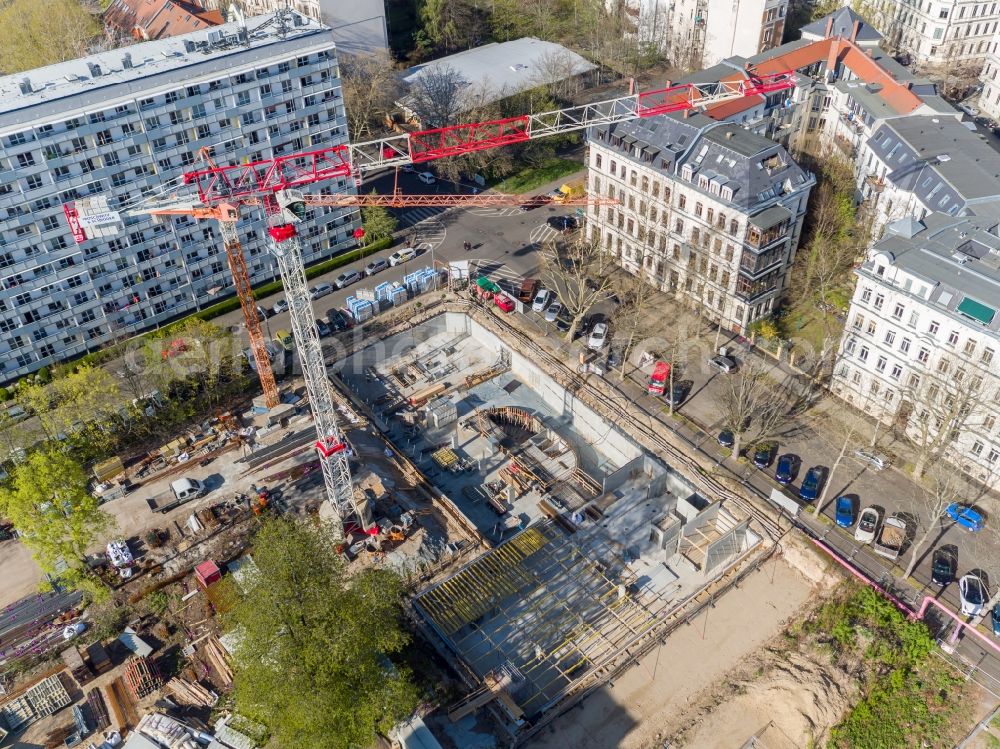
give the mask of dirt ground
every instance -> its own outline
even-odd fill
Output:
[[[720,599],[715,606],[672,635],[661,648],[653,651],[614,684],[590,696],[578,707],[557,719],[528,745],[532,749],[560,749],[569,746],[579,749],[642,749],[662,745],[665,738],[694,720],[689,708],[697,707],[699,693],[725,680],[730,673],[781,632],[814,597],[815,587],[783,558],[767,563],[740,586]],[[746,724],[728,726],[743,738],[724,746],[736,746],[762,727],[761,713],[747,717]]]
[[[0,542],[0,578],[4,581],[0,589],[0,608],[5,607],[37,591],[41,576],[41,572],[27,548],[16,539]]]

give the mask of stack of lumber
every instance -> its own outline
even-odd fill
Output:
[[[216,636],[210,636],[204,643],[201,648],[202,654],[220,677],[227,684],[232,684],[233,680],[233,673],[228,661],[228,657],[226,652]]]
[[[182,703],[195,706],[212,707],[218,700],[218,695],[199,684],[176,676],[166,684],[166,688]]]

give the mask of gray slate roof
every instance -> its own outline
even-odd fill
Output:
[[[588,133],[588,139],[601,141],[608,148],[616,148],[633,161],[645,161],[646,166],[678,180],[686,163],[695,169],[695,179],[689,184],[697,190],[697,176],[702,175],[733,189],[732,205],[742,212],[752,214],[758,213],[779,202],[781,197],[800,190],[813,183],[814,178],[795,163],[783,147],[770,140],[727,122],[718,122],[701,114],[672,113],[665,115],[592,128]],[[766,169],[763,162],[774,159],[779,166]],[[620,137],[623,142],[619,147],[612,140]]]
[[[949,314],[969,323],[969,317],[958,312],[958,307],[967,297],[998,312],[989,325],[983,327],[996,335],[1000,330],[1000,238],[998,234],[997,219],[984,217],[954,217],[934,212],[912,227],[920,229],[910,237],[891,231],[873,246],[873,251],[889,253],[897,267],[926,280],[931,290],[927,299]],[[873,273],[870,261],[861,267],[862,273]]]
[[[860,21],[861,25],[856,40],[861,43],[870,42],[876,43],[882,39],[882,35],[867,23],[848,6],[843,6],[832,13],[804,26],[799,30],[803,34],[811,34],[822,38],[826,37],[826,26],[828,19],[832,17],[834,22],[829,36],[839,36],[850,39],[855,21]]]
[[[888,120],[875,131],[868,145],[889,168],[887,178],[900,188],[915,192],[920,201],[931,210],[957,215],[967,210],[974,212],[975,203],[1000,197],[1000,155],[953,117],[909,116]]]

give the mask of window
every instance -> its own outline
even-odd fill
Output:
[[[996,448],[992,448],[986,460],[991,464],[995,464],[1000,456],[1000,452]]]
[[[929,325],[928,329],[929,333],[934,334],[938,332],[940,326],[937,321],[932,321]]]
[[[992,348],[986,348],[983,353],[981,357],[981,363],[985,365],[989,365],[993,360],[995,352]]]
[[[686,206],[686,197],[683,193],[678,196],[678,206],[681,210],[685,210]]]
[[[991,432],[994,428],[996,424],[996,417],[991,414],[984,417],[983,427],[986,431]]]
[[[868,347],[862,346],[860,350],[858,358],[863,362],[867,361],[869,353]]]
[[[894,364],[892,368],[890,373],[890,377],[894,380],[898,380],[902,373],[902,367],[898,364]]]
[[[919,350],[917,358],[920,363],[926,364],[929,359],[929,350],[923,347]]]
[[[26,185],[28,190],[34,190],[40,188],[42,184],[42,178],[38,175],[29,175],[26,179]]]
[[[857,314],[854,319],[853,326],[854,328],[860,330],[863,326],[865,317],[861,314]]]
[[[911,340],[907,338],[903,338],[900,343],[899,349],[902,353],[906,354],[909,350],[911,345]]]
[[[869,287],[864,287],[861,298],[863,303],[867,303],[870,301],[872,294],[872,289]]]
[[[17,162],[20,167],[27,167],[35,164],[34,155],[28,151],[28,153],[17,154]]]
[[[881,309],[883,305],[884,301],[884,294],[878,294],[875,298],[873,305],[875,309]]]
[[[915,328],[917,324],[919,317],[918,312],[912,311],[909,318],[908,325]]]
[[[958,331],[951,331],[948,336],[947,343],[950,347],[956,345],[959,339]]]
[[[885,344],[889,346],[893,345],[895,337],[895,332],[890,330],[885,335],[884,340]]]
[[[977,457],[981,456],[984,449],[984,445],[981,441],[977,440],[973,445],[971,449],[972,453]]]
[[[595,168],[600,169],[601,169],[602,165],[602,155],[598,152],[595,157]]]
[[[965,344],[964,349],[964,353],[968,356],[972,356],[976,348],[976,341],[973,339],[968,339]]]
[[[877,361],[875,368],[879,373],[883,373],[885,369],[887,364],[887,360],[885,356],[880,356]]]
[[[938,362],[937,369],[941,374],[947,374],[950,369],[950,364],[949,360],[943,358]]]
[[[867,327],[866,332],[869,335],[874,335],[876,331],[876,324],[875,320],[870,320]]]
[[[904,307],[901,303],[897,303],[892,314],[892,317],[897,320],[901,320],[903,316],[904,312]]]

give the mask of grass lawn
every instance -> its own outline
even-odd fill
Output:
[[[536,167],[530,167],[515,173],[493,186],[499,192],[509,194],[520,194],[535,190],[540,186],[582,170],[584,166],[581,162],[573,160],[557,158],[553,158]]]
[[[811,300],[808,304],[801,304],[788,310],[785,314],[782,322],[783,334],[793,340],[798,339],[807,343],[817,352],[822,351],[828,327],[834,339],[839,339],[839,335],[843,328],[843,323],[832,315],[817,308]]]

